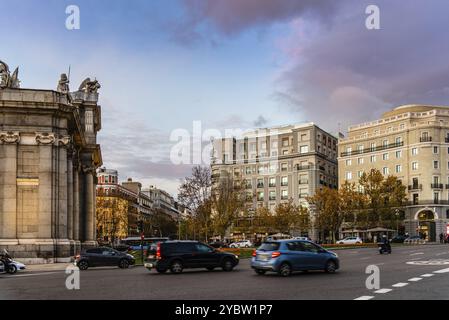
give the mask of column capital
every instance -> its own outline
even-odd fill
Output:
[[[20,134],[19,132],[15,132],[9,131],[7,132],[0,132],[0,142],[3,144],[18,144],[20,141]]]

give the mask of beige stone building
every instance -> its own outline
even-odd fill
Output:
[[[405,231],[412,235],[425,234],[428,241],[436,241],[441,233],[446,234],[449,221],[449,107],[418,105],[404,105],[384,114],[381,119],[349,127],[348,136],[339,140],[339,182],[340,186],[345,180],[357,183],[361,174],[373,168],[380,170],[384,175],[395,175],[407,186],[409,203],[405,211]]]
[[[221,177],[232,175],[234,179],[239,179],[244,182],[247,195],[249,211],[253,211],[257,208],[264,206],[272,210],[276,205],[293,199],[295,204],[307,207],[306,197],[313,195],[316,189],[325,186],[336,188],[338,183],[337,174],[337,138],[312,123],[299,124],[256,130],[244,133],[241,137],[233,138],[225,138],[214,141],[214,152],[211,166],[212,172],[213,184],[217,183]],[[318,238],[313,229],[307,233],[313,238]],[[233,232],[234,237],[240,237],[244,231],[240,230],[238,235]]]
[[[86,79],[77,92],[69,93],[67,76],[62,76],[57,90],[21,89],[18,80],[18,69],[11,75],[7,65],[0,61],[0,249],[5,248],[22,261],[30,263],[39,262],[68,261],[83,246],[92,246],[96,244],[95,227],[95,197],[96,169],[102,162],[100,147],[97,143],[96,136],[101,127],[101,112],[98,103],[98,82]]]

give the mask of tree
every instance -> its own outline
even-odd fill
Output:
[[[218,186],[215,188],[211,199],[212,215],[211,217],[215,235],[219,235],[222,239],[225,236],[226,232],[236,220],[245,207],[245,197],[246,195],[239,181],[235,181],[230,177],[224,177],[218,182]]]
[[[189,229],[193,234],[195,238],[204,239],[207,241],[209,233],[211,213],[211,172],[209,167],[195,166],[197,167],[192,168],[192,174],[190,177],[186,177],[179,188],[178,201],[192,212],[193,218],[189,220]]]
[[[150,235],[158,236],[162,237],[165,236],[169,236],[177,233],[177,222],[173,220],[173,218],[166,214],[163,210],[157,209],[154,214],[151,215],[149,219],[150,230]]]

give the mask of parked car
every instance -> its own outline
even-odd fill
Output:
[[[312,241],[310,238],[306,237],[294,237],[293,239],[297,240],[301,240],[313,242]]]
[[[220,267],[225,271],[232,271],[239,262],[239,257],[233,254],[219,251],[203,243],[196,241],[167,241],[155,244],[150,247],[148,256],[145,260],[144,266],[149,270],[155,269],[158,273],[165,273],[168,269],[173,273],[181,273],[184,269],[195,268],[205,268],[210,271]]]
[[[339,268],[339,259],[337,254],[327,250],[316,244],[308,241],[289,239],[291,240],[282,240],[267,242],[263,243],[258,249],[253,252],[253,256],[251,262],[251,266],[257,274],[262,275],[268,271],[275,272],[284,277],[290,276],[294,271],[322,270],[328,273],[335,273]]]
[[[337,244],[362,244],[363,242],[361,238],[359,237],[347,237],[345,238],[337,241]]]
[[[229,245],[227,243],[219,241],[214,242],[210,243],[209,242],[209,246],[210,246],[217,249],[222,248],[229,248]]]
[[[243,241],[242,241],[231,243],[229,247],[232,248],[249,248],[254,246],[250,240],[245,240]]]
[[[117,266],[123,269],[127,268],[131,265],[135,265],[135,258],[131,255],[124,252],[120,252],[114,249],[106,247],[99,247],[85,250],[79,255],[75,256],[75,265],[79,267],[80,270],[86,270],[90,267],[111,266]]]
[[[408,237],[404,235],[400,235],[393,237],[390,242],[393,243],[404,243],[404,242]]]
[[[26,268],[25,264],[21,263],[17,261],[13,260],[10,267],[15,268],[15,272],[14,273],[18,272],[16,271],[21,271],[26,269]]]

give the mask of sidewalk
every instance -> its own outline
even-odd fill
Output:
[[[54,271],[61,271],[66,270],[67,266],[72,265],[73,267],[73,263],[54,263],[50,264],[40,264],[30,265],[26,265],[26,269],[25,271],[37,272]]]

